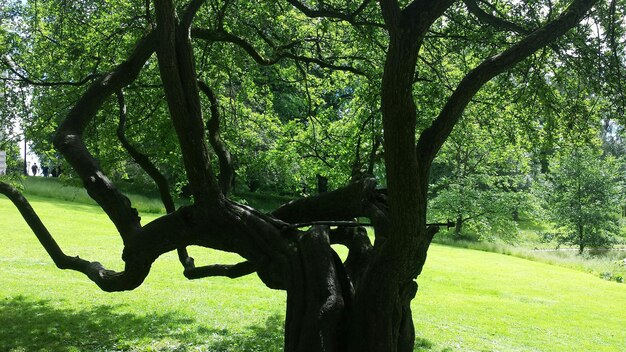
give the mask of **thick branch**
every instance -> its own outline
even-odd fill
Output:
[[[295,200],[283,205],[271,213],[273,216],[288,223],[292,223],[304,226],[307,223],[322,221],[349,221],[355,218],[362,217],[369,217],[374,223],[385,215],[377,214],[373,209],[383,201],[384,195],[380,190],[375,189],[376,182],[372,179],[365,179],[351,184],[347,186],[331,192],[327,192],[311,197]]]
[[[192,50],[191,45],[189,28],[184,24],[178,24],[174,5],[171,0],[156,0],[155,5],[159,45],[157,52],[160,72],[164,85],[170,113],[180,144],[187,176],[196,201],[205,204],[218,204],[224,199],[220,191],[212,171],[205,138],[202,113]]]
[[[430,164],[443,143],[462,114],[467,105],[482,86],[497,75],[509,69],[565,33],[581,21],[597,0],[575,0],[561,16],[532,33],[515,45],[503,52],[484,61],[478,66],[467,74],[457,87],[432,125],[423,132],[417,144],[417,150],[420,161],[426,165]]]

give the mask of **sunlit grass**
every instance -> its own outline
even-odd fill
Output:
[[[460,248],[464,248],[503,254],[563,267],[581,271],[610,280],[621,282],[626,279],[626,262],[623,261],[626,256],[626,251],[601,254],[594,254],[594,252],[587,252],[581,255],[576,251],[550,251],[536,250],[531,247],[525,246],[514,246],[510,244],[485,242],[461,241],[457,241],[443,236],[439,236],[434,240],[438,243]]]
[[[286,296],[284,292],[267,289],[255,275],[234,280],[219,278],[191,281],[185,279],[175,254],[170,253],[159,258],[146,282],[135,291],[110,294],[102,292],[80,273],[57,270],[9,201],[0,195],[0,237],[5,242],[0,251],[0,351],[113,351],[282,351],[282,335]],[[420,290],[412,305],[418,337],[416,351],[620,351],[626,338],[625,327],[626,285],[606,281],[586,273],[504,255],[434,244],[423,273],[418,279]],[[114,269],[122,269],[121,253],[122,244],[108,218],[95,206],[33,196],[29,196],[36,210],[67,253],[98,261]],[[236,262],[239,258],[235,255],[191,247],[191,252],[199,265]],[[156,214],[143,213],[144,223],[154,219]]]
[[[103,292],[81,274],[57,269],[9,201],[0,195],[0,236],[6,244],[0,248],[0,351],[23,350],[78,351],[131,350],[182,351],[189,350],[224,351],[282,351],[282,324],[285,308],[285,292],[268,290],[255,275],[233,280],[225,278],[191,281],[185,279],[175,253],[169,253],[158,259],[144,284],[135,291],[109,294]],[[30,196],[33,206],[66,253],[101,262],[107,267],[120,270],[124,267],[121,259],[122,243],[108,219],[97,207]],[[233,263],[239,259],[236,255],[198,248],[189,248],[199,265],[217,263]],[[149,222],[155,215],[144,214],[141,221]]]
[[[456,351],[623,351],[626,336],[624,307],[626,303],[626,285],[606,281],[589,274],[565,268],[494,253],[437,245],[433,245],[429,253],[429,258],[423,273],[419,278],[420,290],[413,306],[417,335],[434,342],[436,347],[449,347]]]
[[[31,195],[51,198],[89,205],[96,205],[95,201],[89,196],[84,188],[80,187],[80,180],[65,180],[57,178],[27,177],[22,180],[27,195]],[[131,200],[132,206],[140,212],[160,214],[166,212],[163,204],[159,199],[131,193],[125,195]]]

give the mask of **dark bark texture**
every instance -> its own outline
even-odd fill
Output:
[[[0,182],[0,192],[11,199],[57,266],[81,272],[105,291],[131,290],[139,286],[149,273],[152,263],[163,253],[178,249],[186,278],[193,279],[217,276],[234,278],[254,273],[269,287],[287,291],[287,310],[285,326],[285,351],[314,352],[408,352],[413,350],[415,335],[410,304],[418,290],[416,279],[424,267],[429,246],[438,228],[426,225],[428,175],[432,161],[472,98],[486,82],[515,65],[566,32],[580,21],[597,0],[576,0],[556,19],[533,31],[494,18],[480,9],[477,1],[465,0],[470,12],[489,25],[495,25],[525,36],[507,50],[484,61],[462,79],[430,126],[416,138],[416,112],[412,92],[418,53],[429,27],[453,4],[453,0],[414,0],[403,8],[397,0],[380,0],[379,4],[389,36],[381,92],[387,189],[377,189],[375,179],[359,177],[343,188],[328,192],[320,175],[319,195],[289,202],[268,215],[227,199],[234,175],[230,155],[219,135],[219,112],[215,95],[206,83],[198,83],[191,41],[192,35],[204,40],[229,42],[242,47],[256,61],[266,66],[287,58],[318,64],[322,67],[361,74],[348,68],[324,64],[320,58],[310,59],[284,51],[272,59],[264,59],[248,43],[222,30],[191,29],[194,17],[205,1],[193,0],[178,15],[173,0],[154,0],[156,29],[148,31],[125,61],[92,82],[59,127],[53,143],[78,174],[89,194],[103,209],[116,227],[124,244],[124,272],[115,272],[104,268],[100,263],[66,255],[22,195],[13,187]],[[165,180],[146,155],[134,148],[125,136],[126,109],[122,89],[134,81],[146,63],[155,52],[173,126],[180,144],[185,170],[194,198],[193,205],[175,209]],[[168,213],[143,227],[129,201],[106,176],[82,140],[83,132],[107,99],[117,93],[120,110],[119,139],[130,155],[155,180]],[[237,253],[246,260],[236,265],[211,264],[198,267],[184,250],[189,244]],[[358,17],[371,1],[365,0],[354,13],[346,14],[328,9],[316,10],[297,0],[288,2],[309,17],[328,17],[358,25],[365,25]],[[353,221],[358,218],[369,218],[375,233],[375,243],[371,243],[366,230]],[[347,259],[342,263],[330,244],[341,244],[350,250]],[[200,91],[205,94],[210,103],[211,118],[205,122]],[[211,169],[209,145],[219,160],[219,177]],[[371,157],[372,161],[379,146],[376,142]],[[300,230],[304,224],[315,225],[307,230]]]

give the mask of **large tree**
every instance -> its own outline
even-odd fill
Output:
[[[412,351],[415,338],[410,304],[417,291],[416,277],[421,273],[432,238],[438,229],[426,223],[429,174],[434,158],[474,97],[495,77],[510,70],[539,51],[556,52],[565,64],[576,48],[554,41],[579,24],[598,0],[508,2],[496,5],[485,1],[423,0],[404,1],[318,2],[318,7],[296,0],[262,2],[192,0],[184,4],[174,0],[156,0],[152,3],[110,2],[106,11],[98,11],[106,3],[74,2],[79,14],[96,18],[75,20],[77,24],[91,23],[84,35],[92,40],[81,42],[71,30],[57,33],[68,38],[68,44],[54,47],[63,53],[56,65],[41,66],[33,55],[30,71],[10,56],[2,58],[7,71],[15,78],[36,87],[32,94],[39,98],[53,86],[59,94],[44,101],[48,107],[67,99],[73,104],[58,126],[52,142],[82,180],[90,196],[101,206],[118,230],[124,244],[122,273],[105,269],[101,264],[65,254],[18,190],[0,182],[0,191],[13,201],[59,268],[80,271],[105,291],[131,290],[141,285],[154,261],[164,253],[178,249],[185,276],[191,279],[220,275],[235,277],[255,272],[268,287],[287,291],[285,351]],[[309,74],[323,77],[322,70],[358,75],[379,88],[387,189],[377,189],[373,178],[354,177],[352,183],[334,191],[290,202],[267,215],[228,199],[233,172],[231,158],[219,134],[220,108],[211,85],[219,83],[220,65],[207,69],[206,62],[219,62],[220,52],[205,56],[201,47],[231,43],[260,66],[284,65],[289,61]],[[124,137],[127,110],[126,90],[163,88],[160,92],[142,95],[150,100],[165,95],[169,120],[193,198],[193,204],[175,210],[168,194],[169,186],[150,159]],[[122,147],[157,181],[169,214],[142,226],[136,210],[108,177],[91,149],[99,144],[85,138],[90,129],[117,128]],[[236,265],[196,266],[185,250],[190,244],[237,253],[246,260]],[[47,13],[44,17],[36,12],[26,20],[37,22],[39,42],[55,41],[44,26],[59,19],[71,22],[69,15]],[[126,23],[117,45],[93,39],[101,35],[116,35],[115,21]],[[369,217],[376,234],[373,246],[365,230],[349,220]],[[460,66],[444,81],[433,79],[443,67],[431,59]],[[350,251],[343,263],[329,245],[343,243]],[[443,37],[467,44],[436,58],[450,42],[441,42]],[[103,111],[116,111],[120,118],[118,127],[102,119]],[[595,37],[585,24],[574,37],[586,44],[585,37]],[[209,143],[218,161],[217,173],[212,165]],[[33,52],[41,47],[32,43],[21,48]],[[99,34],[99,26],[108,26],[112,33]],[[56,1],[42,2],[51,9],[59,5]],[[615,33],[620,24],[614,19],[609,21]],[[129,42],[135,42],[128,54],[122,50]],[[13,39],[17,48],[25,42],[19,37]],[[380,70],[374,65],[379,58],[385,61]],[[71,67],[71,77],[64,76],[64,67]],[[233,89],[243,82],[227,81]],[[206,120],[203,105],[212,111]],[[609,12],[615,16],[615,1]]]

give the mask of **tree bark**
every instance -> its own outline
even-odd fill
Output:
[[[460,239],[461,237],[464,220],[462,217],[462,214],[461,216],[460,213],[455,222],[455,230],[454,234],[456,239]]]
[[[581,224],[579,224],[578,228],[579,246],[579,254],[583,254],[585,246],[584,237],[584,226]]]
[[[285,352],[338,352],[345,351],[345,335],[341,332],[345,325],[345,312],[349,307],[352,294],[348,278],[339,259],[330,246],[327,228],[315,227],[299,238],[297,244],[298,251],[290,260],[292,280],[287,290],[287,312],[285,326]]]

